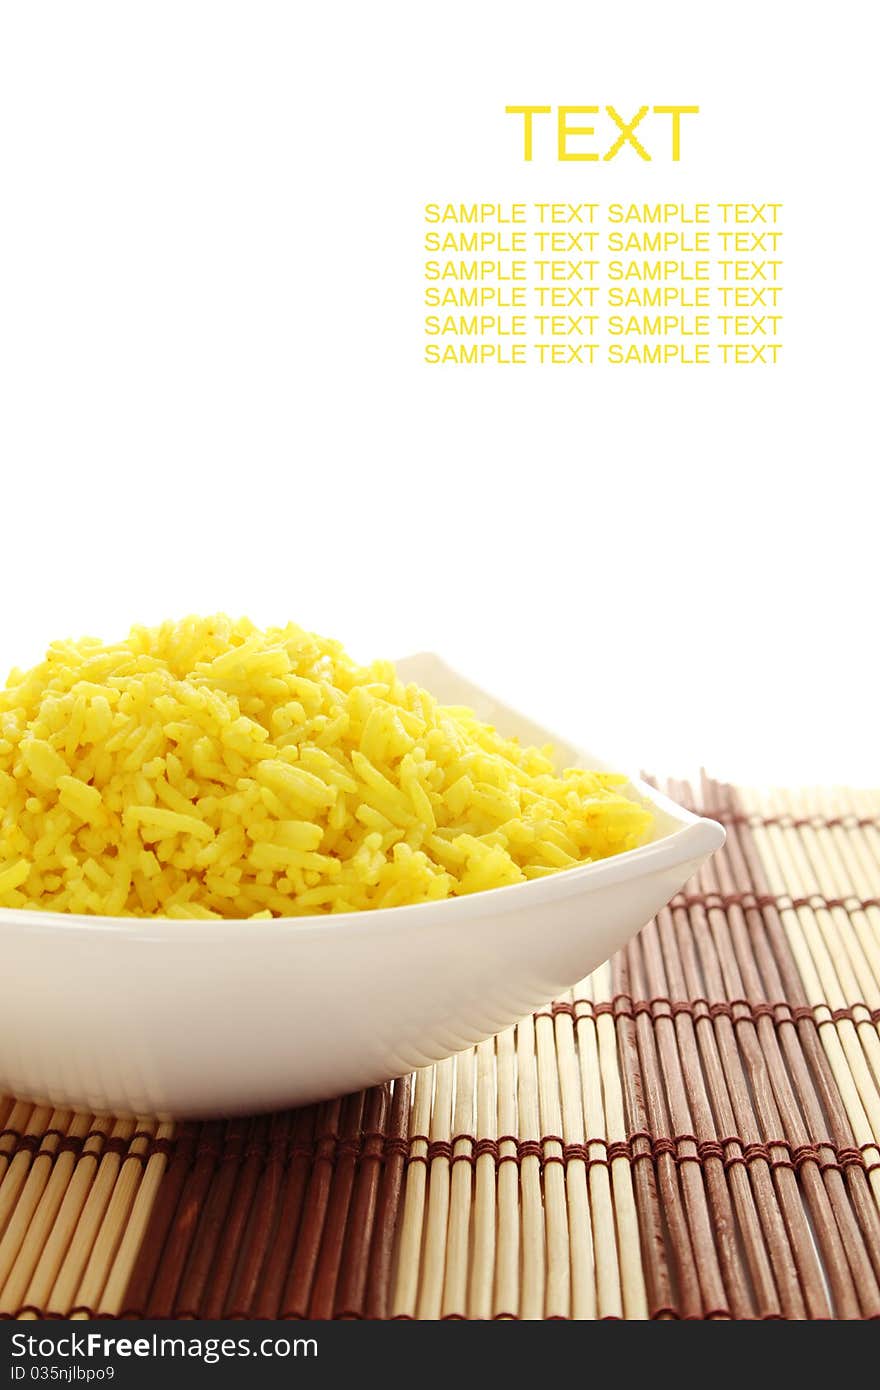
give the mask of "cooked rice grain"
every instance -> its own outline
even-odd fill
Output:
[[[286,916],[368,909],[436,900],[517,883],[633,848],[646,840],[652,814],[622,793],[623,777],[572,768],[556,776],[549,751],[503,738],[467,709],[441,706],[423,688],[402,682],[388,661],[359,667],[338,644],[292,626],[266,629],[222,616],[133,628],[127,640],[110,646],[92,638],[52,643],[44,662],[27,672],[13,671],[0,697],[0,906],[105,915],[188,917]]]

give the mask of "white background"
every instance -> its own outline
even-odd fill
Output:
[[[0,602],[0,661],[32,661],[51,637],[87,632],[116,637],[133,622],[220,608],[268,622],[294,621],[342,639],[362,658],[427,648],[582,745],[663,774],[699,766],[745,781],[874,780],[880,773],[876,725],[876,272],[874,54],[864,30],[868,5],[514,4],[111,3],[3,5],[0,35],[0,444],[3,574]],[[424,201],[550,198],[784,200],[785,365],[772,369],[436,369],[421,365]],[[502,109],[521,102],[591,104],[700,103],[702,115],[684,119],[682,161],[641,164],[630,150],[608,165],[522,163],[519,127]]]

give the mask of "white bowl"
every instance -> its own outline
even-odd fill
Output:
[[[669,900],[725,838],[718,823],[692,815],[634,777],[629,790],[655,810],[653,842],[616,857],[522,884],[430,904],[311,918],[218,922],[92,917],[0,909],[0,1091],[59,1106],[167,1117],[197,1117],[280,1108],[358,1089],[430,1064],[492,1035],[579,981],[611,956]],[[561,765],[603,766],[473,687],[431,655],[399,662],[399,669],[449,703],[466,703],[503,731],[533,742],[554,742]]]

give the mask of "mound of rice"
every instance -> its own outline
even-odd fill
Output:
[[[0,695],[0,906],[81,913],[185,918],[285,916],[369,909],[445,898],[529,880],[637,846],[647,838],[652,815],[619,792],[623,777],[574,769],[555,776],[548,750],[520,746],[482,723],[467,709],[440,706],[425,689],[402,682],[389,662],[358,666],[338,644],[292,626],[265,630],[222,616],[133,628],[127,640],[109,646],[94,638],[52,643],[44,662],[28,672],[13,671]]]

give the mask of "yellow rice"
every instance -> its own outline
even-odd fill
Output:
[[[339,645],[291,625],[266,630],[221,616],[133,628],[127,640],[109,646],[94,638],[53,642],[43,662],[28,672],[13,671],[0,695],[0,906],[93,914],[191,918],[306,915],[413,904],[518,883],[636,847],[649,836],[651,813],[624,795],[617,775],[573,769],[556,776],[549,752],[503,738],[467,709],[443,706],[416,684],[404,684],[388,661],[360,667]]]

